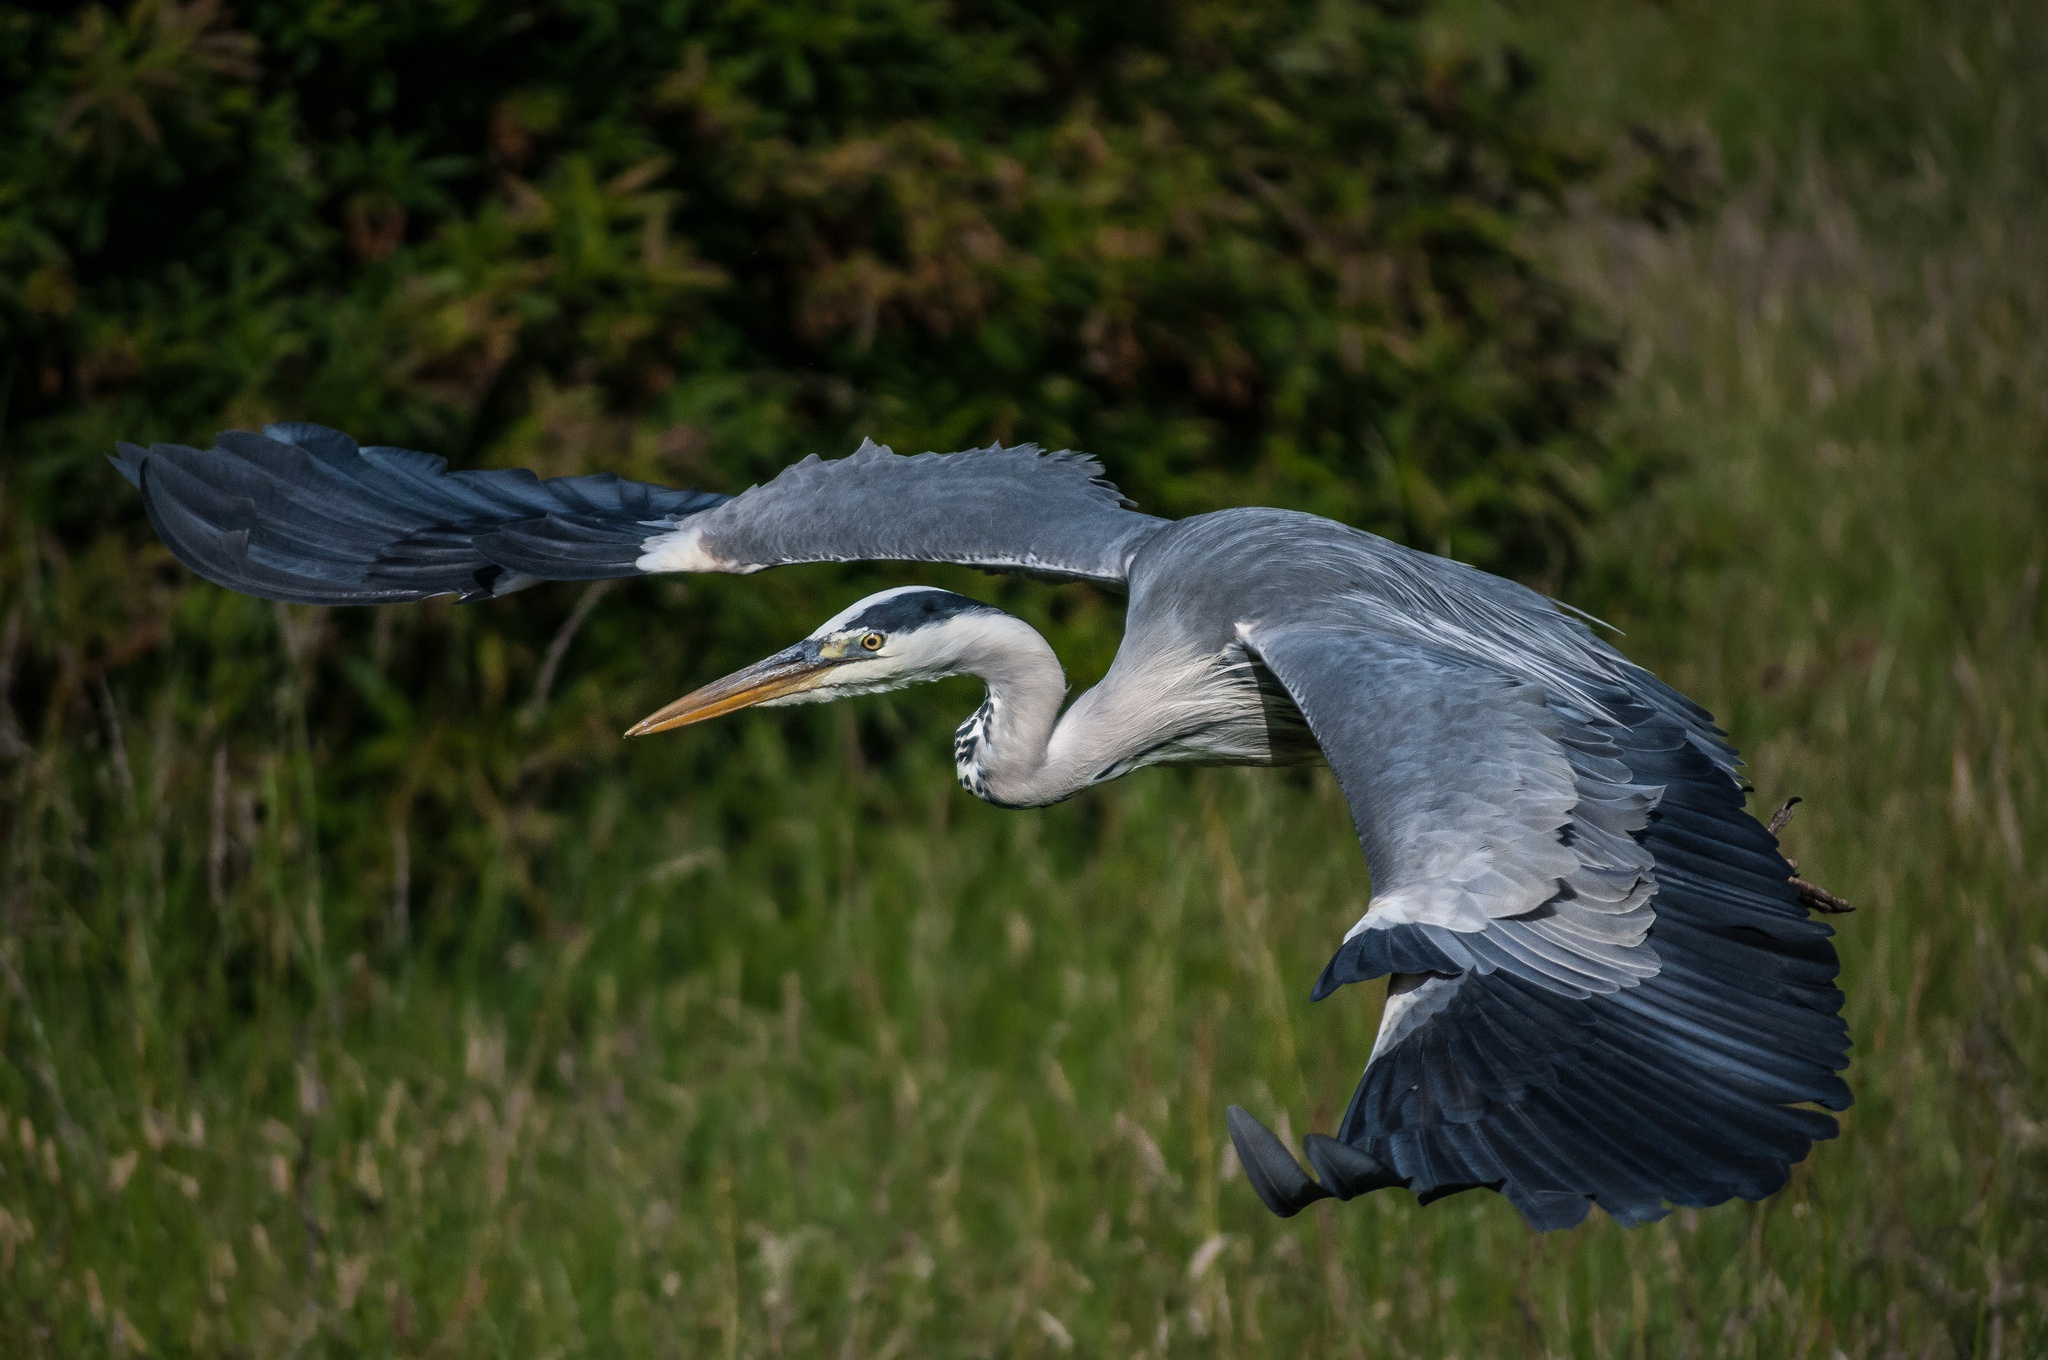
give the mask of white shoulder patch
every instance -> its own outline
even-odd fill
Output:
[[[732,563],[711,553],[702,544],[702,526],[687,523],[672,530],[649,537],[642,542],[642,553],[635,561],[636,570],[648,574],[675,573],[709,573],[750,574],[763,568],[759,565]]]

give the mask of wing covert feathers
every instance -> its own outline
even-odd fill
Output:
[[[934,561],[1121,585],[1137,548],[1167,522],[1134,512],[1091,456],[1069,451],[1045,453],[1037,445],[997,446],[948,454],[901,455],[866,441],[853,455],[838,461],[809,457],[650,546],[641,568],[748,572],[788,563],[860,560]]]
[[[1392,975],[1380,1036],[1336,1136],[1426,1201],[1478,1185],[1502,1191],[1536,1229],[1573,1226],[1597,1203],[1624,1225],[1777,1190],[1814,1141],[1834,1136],[1836,1121],[1809,1105],[1846,1109],[1847,1039],[1830,930],[1800,906],[1773,837],[1743,809],[1741,789],[1705,715],[1644,675],[1644,689],[1581,673],[1569,691],[1366,629],[1304,628],[1257,631],[1247,639],[1304,711],[1350,802],[1373,876],[1374,902],[1317,982],[1318,999],[1349,981]]]

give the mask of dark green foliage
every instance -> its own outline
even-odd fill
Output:
[[[1368,4],[692,4],[577,0],[547,6],[145,3],[121,15],[7,16],[0,253],[14,440],[74,480],[45,513],[102,501],[94,448],[106,430],[198,438],[223,421],[289,413],[470,458],[536,458],[556,468],[630,464],[648,473],[728,484],[867,433],[918,449],[1018,438],[1091,448],[1153,509],[1179,515],[1246,499],[1280,499],[1489,560],[1540,566],[1566,552],[1596,460],[1584,432],[1606,386],[1607,359],[1515,247],[1512,234],[1582,169],[1543,128],[1519,63],[1421,55],[1409,23]]]

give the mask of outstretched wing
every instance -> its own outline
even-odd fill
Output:
[[[1338,1195],[1403,1183],[1426,1200],[1478,1185],[1500,1189],[1538,1229],[1575,1225],[1595,1202],[1629,1225],[1663,1216],[1669,1205],[1700,1206],[1769,1194],[1835,1121],[1803,1104],[1846,1108],[1846,1036],[1830,929],[1806,918],[1771,835],[1747,814],[1718,742],[1710,752],[1662,687],[1641,694],[1607,676],[1563,687],[1378,630],[1330,625],[1247,630],[1246,640],[1298,704],[1344,788],[1373,877],[1373,899],[1320,978],[1316,998],[1360,978],[1393,977],[1376,1047],[1334,1141],[1310,1139],[1310,1158]],[[1254,1134],[1246,1143],[1268,1172],[1254,1184],[1286,1183],[1289,1174]],[[1323,1193],[1300,1177],[1294,1195]]]
[[[868,443],[844,461],[808,460],[738,497],[627,481],[608,474],[542,480],[526,470],[449,471],[444,459],[403,449],[362,446],[334,430],[296,422],[221,434],[212,448],[122,445],[114,465],[141,490],[153,527],[183,562],[213,582],[250,594],[302,603],[381,603],[452,593],[468,598],[499,595],[539,580],[595,579],[672,571],[747,572],[785,563],[871,559],[939,561],[1119,584],[1135,547],[1164,522],[1130,511],[1093,461],[1074,453],[1044,454],[1032,446],[905,458]]]

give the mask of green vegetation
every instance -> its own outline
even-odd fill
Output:
[[[1411,23],[1367,4],[818,3],[561,0],[548,5],[310,6],[291,0],[137,0],[123,15],[5,16],[7,99],[0,103],[0,289],[21,442],[45,479],[99,474],[76,450],[111,435],[189,436],[282,410],[456,454],[736,481],[866,434],[921,449],[997,438],[1118,449],[1126,487],[1163,512],[1188,513],[1259,490],[1491,559],[1561,557],[1606,463],[1589,435],[1612,365],[1514,241],[1591,163],[1548,129],[1518,62],[1423,54]]]
[[[205,283],[92,269],[63,221],[26,171],[147,179],[162,162],[113,92],[46,148],[4,138],[0,297],[14,366],[0,533],[0,1339],[11,1353],[1459,1355],[2028,1356],[2048,1341],[2048,601],[2048,240],[2042,16],[1984,1],[1649,6],[1590,0],[1565,17],[1453,6],[1418,29],[1372,18],[1370,56],[1370,98],[1467,79],[1474,145],[1515,148],[1539,105],[1566,121],[1516,173],[1572,192],[1572,214],[1488,221],[1470,277],[1513,316],[1478,307],[1432,339],[1449,368],[1370,351],[1380,402],[1410,414],[1387,480],[1370,444],[1309,447],[1342,420],[1266,393],[1249,430],[1193,407],[1186,354],[1118,388],[1079,357],[1087,316],[990,282],[990,316],[1048,317],[1017,373],[1065,373],[1089,395],[1077,414],[1000,369],[983,336],[878,308],[874,328],[798,333],[813,257],[717,255],[737,172],[714,156],[612,192],[683,197],[605,214],[602,192],[652,155],[616,116],[530,99],[405,111],[402,156],[358,124],[294,159],[309,125],[248,65],[319,50],[292,80],[326,101],[423,32],[473,34],[465,7],[417,8],[385,28],[337,5],[287,19],[164,7],[59,25],[7,15],[9,82],[53,99],[124,51],[154,127],[285,177],[239,184],[305,272],[271,275],[224,242]],[[367,615],[270,608],[189,583],[152,551],[98,452],[118,433],[189,435],[284,407],[481,458],[736,478],[864,426],[909,445],[1006,435],[1086,442],[1156,505],[1241,496],[1311,505],[1565,579],[1569,596],[1628,628],[1627,649],[1715,708],[1747,750],[1760,804],[1805,794],[1787,848],[1862,910],[1841,922],[1859,1105],[1774,1200],[1537,1239],[1493,1196],[1418,1208],[1393,1195],[1271,1220],[1227,1160],[1225,1102],[1329,1128],[1368,1047],[1378,1002],[1361,987],[1312,1008],[1305,992],[1363,890],[1341,803],[1326,776],[1152,772],[1047,812],[999,813],[952,788],[944,735],[968,688],[729,721],[721,730],[621,748],[614,733],[683,685],[786,639],[875,579],[825,572],[616,589],[579,624],[574,590]],[[1267,106],[1228,87],[1268,38],[1190,6],[1199,81],[1046,64],[1104,48],[1085,11],[936,51],[937,9],[873,6],[798,29],[741,6],[696,68],[643,23],[594,88],[660,85],[695,128],[709,90],[777,109],[724,64],[779,41],[814,53],[884,23],[847,100],[909,98],[880,64],[916,51],[948,81],[915,111],[966,147],[1011,135],[1070,204],[990,217],[1013,250],[1191,334],[1159,301],[1209,278],[1262,375],[1314,369],[1349,320],[1313,301],[1328,268],[1264,218],[1216,251],[1091,274],[1033,214],[1080,213],[1052,143],[1077,106],[1001,83],[1028,66],[1093,86],[1113,158],[1154,155],[1108,86],[1186,98],[1185,145],[1249,136]],[[1620,336],[1617,398],[1543,368],[1511,280],[1571,317],[1558,278]],[[1113,611],[1077,590],[1001,587],[1055,630],[1085,684],[1113,646]],[[1663,475],[1566,552],[1577,513],[1611,496],[1623,448],[1664,450]],[[890,204],[981,171],[964,164],[859,181]],[[802,150],[860,139],[899,108],[837,125],[758,132]],[[775,279],[774,345],[741,322],[752,277]],[[556,81],[480,44],[473,61],[523,91]],[[1275,131],[1334,195],[1337,149]],[[1461,59],[1509,40],[1549,74],[1531,95],[1515,61]],[[645,379],[669,350],[724,385]],[[1071,229],[1142,231],[1149,199]],[[978,85],[1013,91],[979,126],[960,122]],[[1557,357],[1600,366],[1564,321]],[[583,69],[568,40],[529,59]],[[1138,179],[1192,172],[1173,153]]]

